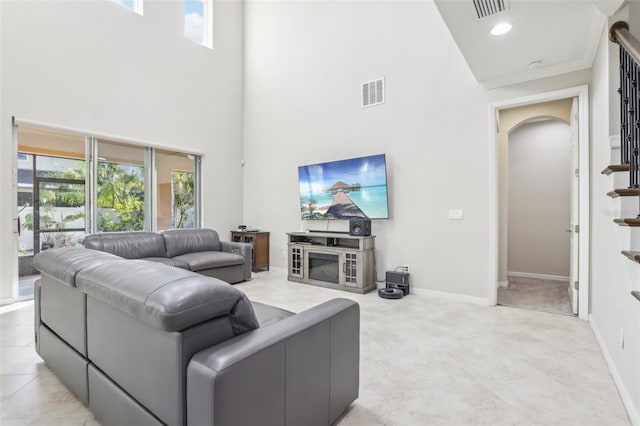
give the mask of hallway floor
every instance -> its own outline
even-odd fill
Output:
[[[571,302],[568,290],[568,282],[564,281],[558,281],[535,278],[520,277],[508,276],[509,287],[498,287],[497,305],[564,315],[575,316],[572,311],[571,306]]]

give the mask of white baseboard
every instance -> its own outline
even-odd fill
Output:
[[[3,306],[12,304],[16,302],[16,299],[12,298],[4,298],[0,299],[0,306]]]
[[[497,283],[497,287],[502,288],[507,288],[509,284],[508,281],[502,281]]]
[[[31,305],[35,302],[32,300],[26,300],[28,301],[17,302],[0,307],[0,314],[2,314],[16,310],[29,305]]]
[[[569,281],[569,277],[565,276],[550,275],[544,274],[540,274],[521,272],[514,272],[508,271],[507,274],[508,275],[516,277],[528,278],[532,278],[548,280],[559,281]]]
[[[443,292],[419,288],[411,287],[410,292],[420,295],[445,299],[465,302],[474,304],[479,305],[488,306],[489,304],[488,298],[477,297],[473,296],[464,295],[456,293]]]
[[[610,371],[628,416],[633,426],[640,426],[640,418],[639,407],[634,406],[634,402],[626,388],[607,348],[603,338],[592,316],[590,314],[589,319],[590,325],[598,343],[606,363]]]

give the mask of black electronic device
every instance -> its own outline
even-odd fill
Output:
[[[381,298],[390,299],[399,299],[403,297],[404,295],[403,291],[398,289],[392,288],[382,288],[378,290],[378,293]]]
[[[371,236],[371,220],[362,218],[354,218],[350,219],[349,226],[349,234],[352,236]]]
[[[404,295],[408,295],[410,292],[410,284],[409,280],[410,276],[409,272],[399,271],[387,271],[385,280],[386,284],[386,288],[394,288],[398,289],[402,291]]]

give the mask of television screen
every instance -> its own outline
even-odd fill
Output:
[[[385,154],[302,166],[298,168],[300,194],[300,207],[302,219],[318,219],[316,220],[361,218],[376,219],[388,219],[388,203]]]

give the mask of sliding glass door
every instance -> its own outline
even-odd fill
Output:
[[[85,234],[86,228],[85,171],[85,162],[81,160],[35,155],[36,170],[34,184],[34,207],[32,216],[27,218],[25,225],[33,230],[33,250],[34,254],[49,248],[71,246],[77,245],[80,238]]]
[[[78,245],[85,234],[97,232],[159,230],[178,228],[194,228],[199,226],[199,175],[200,157],[192,154],[148,147],[90,136],[17,125],[16,130],[18,148],[17,169],[17,204],[19,276],[23,277],[37,273],[32,266],[32,257],[39,252],[51,248]]]
[[[87,231],[86,225],[87,209],[86,196],[85,137],[26,127],[19,127],[17,131],[18,143],[17,173],[18,269],[19,278],[38,274],[31,264],[34,254],[52,247],[77,245],[79,240]],[[23,297],[32,293],[32,289],[20,287],[18,294]]]

